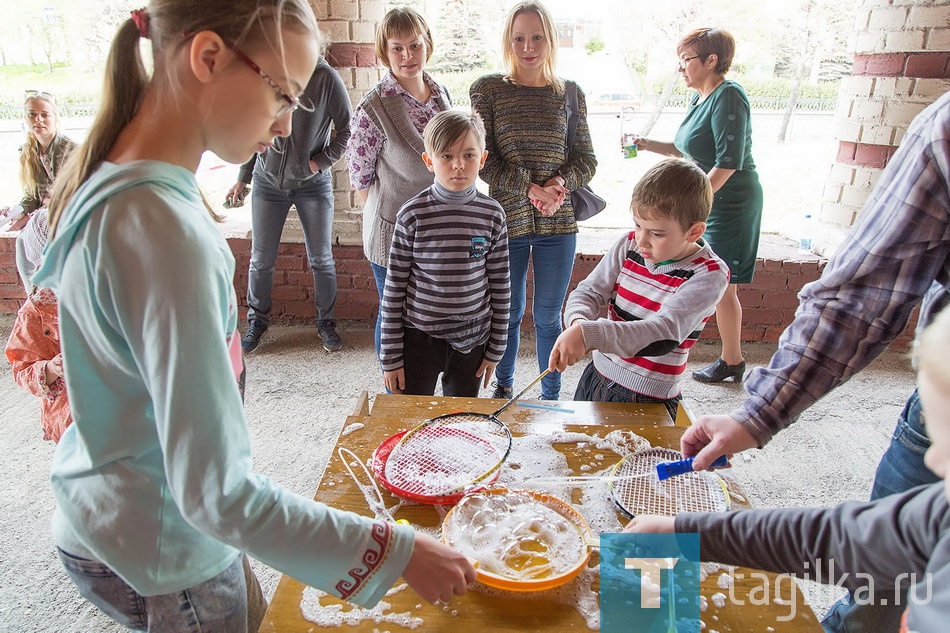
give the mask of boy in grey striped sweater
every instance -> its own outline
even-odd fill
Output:
[[[437,114],[423,132],[426,152],[421,157],[435,177],[435,183],[405,203],[398,215],[390,255],[382,303],[381,346],[380,358],[386,387],[390,392],[432,396],[440,374],[443,395],[477,397],[480,383],[487,387],[506,346],[510,293],[506,223],[503,209],[496,201],[474,189],[478,173],[487,156],[484,127],[478,115],[449,110]]]

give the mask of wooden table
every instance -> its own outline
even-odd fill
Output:
[[[383,614],[401,614],[419,619],[417,631],[463,633],[488,631],[492,633],[590,631],[587,622],[574,604],[547,591],[534,594],[512,594],[476,587],[447,606],[435,606],[424,602],[409,588],[383,599],[391,605]],[[391,435],[425,419],[459,410],[494,411],[503,401],[480,399],[379,395],[371,411],[365,398],[359,401],[353,415],[347,417],[314,498],[335,507],[373,516],[366,498],[345,469],[336,451],[340,447],[349,449],[362,459],[368,461],[374,448]],[[575,413],[512,406],[501,415],[515,437],[534,442],[544,436],[567,433],[602,437],[613,430],[629,429],[655,446],[678,448],[683,427],[672,425],[663,405],[626,405],[562,401],[550,404]],[[770,600],[771,605],[737,605],[727,601],[724,607],[713,606],[712,595],[727,592],[716,585],[720,573],[711,573],[701,588],[710,605],[701,616],[708,628],[723,633],[768,630],[821,633],[822,629],[799,591],[791,591],[791,582],[775,583],[775,575],[756,572],[770,578],[769,592],[781,590],[779,601]],[[318,625],[304,618],[300,607],[306,586],[285,574],[281,579],[261,627],[261,633],[318,631]],[[584,464],[599,463],[606,465],[619,458],[615,452],[584,443],[547,444],[548,457],[559,459],[555,451],[566,460],[567,472],[550,474],[582,474]],[[408,520],[416,527],[433,533],[439,526],[444,512],[430,506],[402,505],[395,517]],[[405,627],[392,622],[363,619],[355,624],[343,624],[339,630],[361,633],[408,631]],[[751,590],[763,591],[761,581],[749,581],[752,570],[738,569],[736,573],[745,573],[745,581],[736,580],[734,595],[745,599]],[[729,483],[734,506],[743,504],[744,496],[734,481]],[[324,596],[320,605],[343,605],[344,610],[353,608],[336,599]],[[387,507],[394,507],[399,500],[383,492]],[[779,620],[794,610],[795,617],[789,621]],[[585,492],[575,488],[573,503]]]
[[[664,405],[658,404],[602,403],[568,401],[544,402],[534,400],[523,400],[515,403],[500,416],[505,422],[538,421],[554,420],[561,421],[568,419],[575,424],[672,425],[672,421]],[[402,419],[409,425],[456,411],[478,411],[490,413],[504,405],[505,401],[501,399],[404,396],[389,394],[378,394],[371,409],[359,407],[353,414]]]

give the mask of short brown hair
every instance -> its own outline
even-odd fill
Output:
[[[633,191],[630,210],[639,217],[653,217],[657,215],[675,220],[686,230],[698,222],[705,222],[711,212],[713,196],[711,185],[705,173],[693,163],[682,159],[670,158],[661,161],[649,169],[636,185]]]
[[[680,40],[677,46],[677,54],[688,48],[692,48],[696,55],[700,56],[703,61],[711,54],[717,55],[717,64],[715,71],[723,76],[730,70],[736,49],[735,40],[728,31],[718,28],[701,28],[690,32]]]
[[[486,131],[481,118],[476,112],[467,113],[459,110],[448,110],[437,113],[427,124],[424,131],[424,140],[426,153],[433,157],[443,152],[470,132],[475,135],[479,151],[484,152]]]
[[[408,7],[401,7],[392,9],[386,13],[376,32],[375,52],[380,62],[391,71],[387,52],[388,40],[393,37],[418,35],[422,36],[426,45],[426,61],[428,62],[432,55],[434,48],[431,32],[423,16],[413,9]]]

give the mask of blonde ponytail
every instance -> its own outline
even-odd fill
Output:
[[[132,119],[138,108],[148,82],[148,77],[140,54],[138,29],[131,18],[123,23],[114,39],[108,56],[100,106],[85,143],[72,154],[61,174],[57,176],[52,192],[48,218],[50,234],[54,235],[64,207],[82,184],[101,164],[113,147],[119,135]]]
[[[267,27],[276,26],[277,41],[271,43],[278,52],[283,53],[280,29],[287,28],[321,38],[313,12],[308,0],[152,0],[146,10],[138,14],[139,21],[146,20],[145,33],[141,33],[134,19],[130,18],[123,23],[113,41],[108,57],[101,106],[85,143],[71,155],[61,175],[57,176],[49,209],[50,235],[54,235],[63,210],[80,186],[94,173],[109,154],[121,133],[137,112],[150,81],[157,82],[156,88],[173,95],[178,86],[169,59],[188,43],[186,35],[208,30],[237,45],[250,38],[268,37]],[[151,42],[154,76],[150,80],[144,66],[140,51],[140,38],[146,35]]]

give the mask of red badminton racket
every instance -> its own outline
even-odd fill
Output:
[[[390,452],[384,470],[385,479],[395,488],[408,495],[428,497],[440,497],[462,492],[483,481],[499,470],[510,453],[512,441],[510,429],[496,417],[548,374],[546,369],[535,380],[493,413],[463,412],[444,415],[425,422],[407,432]]]

